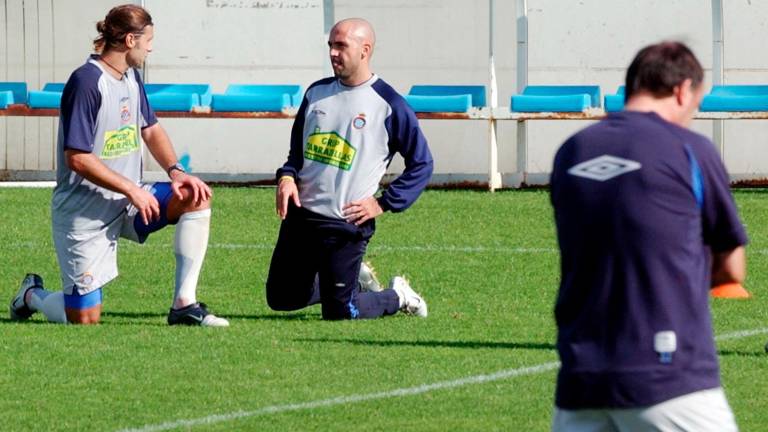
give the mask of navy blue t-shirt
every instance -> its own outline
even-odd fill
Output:
[[[551,193],[561,254],[561,282],[555,310],[558,332],[557,345],[562,364],[557,383],[556,405],[563,409],[645,407],[698,390],[719,387],[720,380],[709,307],[711,267],[710,252],[729,251],[748,241],[730,192],[728,175],[712,143],[707,138],[661,119],[656,113],[624,112],[614,114],[568,139],[556,154],[551,181]],[[657,351],[668,351],[675,348],[667,357]]]

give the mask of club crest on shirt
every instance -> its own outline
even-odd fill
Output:
[[[131,121],[130,102],[130,98],[125,97],[120,99],[120,114],[121,124],[124,125]]]
[[[366,124],[366,118],[364,113],[360,113],[352,120],[352,124],[355,129],[362,129]]]

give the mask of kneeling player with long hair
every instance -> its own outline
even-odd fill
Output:
[[[228,326],[228,321],[210,314],[204,304],[196,302],[196,286],[208,243],[211,190],[203,181],[186,173],[178,162],[170,141],[150,106],[138,71],[152,48],[154,28],[150,14],[138,5],[124,5],[113,8],[97,28],[100,35],[94,42],[97,53],[71,75],[63,91],[57,149],[57,181],[52,200],[53,236],[60,268],[63,290],[55,293],[45,290],[40,275],[28,274],[10,305],[10,318],[23,321],[39,310],[52,322],[90,324],[99,322],[102,308],[102,287],[117,276],[116,258],[118,239],[123,237],[142,244],[149,234],[169,224],[175,224],[176,290],[167,323],[209,326]],[[155,160],[166,169],[171,183],[142,184],[142,139]]]

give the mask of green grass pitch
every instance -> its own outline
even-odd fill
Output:
[[[383,280],[404,272],[429,303],[429,319],[401,316],[361,322],[322,322],[318,306],[294,313],[274,313],[265,305],[264,284],[279,222],[274,213],[274,188],[216,188],[209,250],[199,286],[199,296],[216,313],[231,319],[230,329],[170,328],[164,323],[173,292],[172,228],[155,234],[142,246],[123,241],[119,250],[121,276],[105,288],[102,325],[88,327],[49,325],[38,315],[28,323],[11,323],[3,311],[0,331],[0,430],[192,430],[447,431],[541,431],[549,429],[557,359],[552,306],[558,283],[558,255],[548,195],[545,191],[474,192],[470,191],[429,191],[406,213],[381,216],[367,256]],[[748,190],[734,192],[750,236],[748,288],[754,296],[751,300],[713,300],[712,305],[718,343],[724,386],[742,431],[762,431],[768,423],[768,356],[762,351],[768,336],[768,191]],[[50,230],[50,190],[0,189],[0,298],[6,306],[25,272],[40,272],[50,288],[60,289]]]

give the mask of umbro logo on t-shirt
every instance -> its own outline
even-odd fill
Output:
[[[630,160],[608,155],[605,155],[580,163],[574,166],[567,171],[569,174],[598,181],[605,181],[641,168],[641,164],[635,161]]]

